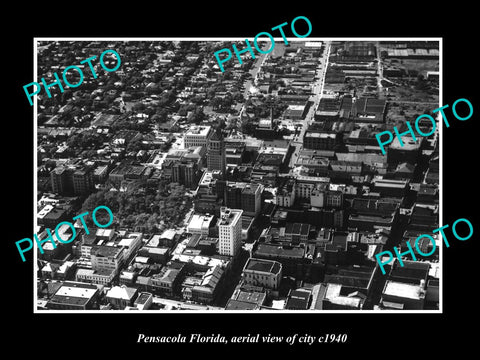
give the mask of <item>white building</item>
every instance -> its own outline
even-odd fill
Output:
[[[226,207],[221,207],[220,219],[218,223],[219,233],[219,253],[222,255],[235,256],[242,245],[242,226],[241,217],[244,210],[234,209],[230,209]]]
[[[77,270],[75,277],[77,282],[83,282],[95,284],[105,285],[109,285],[112,281],[116,274],[114,270],[103,270],[83,269],[81,268]]]
[[[194,214],[191,218],[187,227],[187,232],[192,234],[209,235],[210,228],[212,227],[214,218],[214,215],[205,214],[207,215]]]
[[[184,148],[186,149],[190,147],[197,147],[201,146],[206,147],[209,140],[213,133],[211,126],[191,126],[189,130],[185,133],[184,138]]]

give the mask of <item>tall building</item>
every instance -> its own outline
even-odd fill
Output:
[[[57,167],[51,171],[50,175],[52,187],[52,191],[55,193],[62,194],[68,192],[67,185],[67,169],[63,167]]]
[[[239,250],[242,244],[242,224],[241,217],[244,210],[236,209],[231,209],[223,206],[220,211],[220,218],[218,223],[219,233],[219,251],[220,255],[235,256]]]
[[[50,175],[52,187],[52,191],[61,195],[85,195],[90,193],[94,189],[93,172],[91,167],[82,165],[63,165],[57,167],[51,171]]]
[[[90,168],[84,167],[86,168],[76,169],[73,173],[72,177],[73,183],[73,189],[75,195],[82,195],[89,194],[94,187],[93,174]]]
[[[208,139],[207,146],[207,164],[208,170],[221,170],[225,175],[225,166],[226,162],[225,147],[223,136],[221,131],[215,131],[212,136]]]
[[[189,162],[185,161],[176,161],[172,166],[172,173],[171,178],[172,182],[176,182],[188,188],[193,188],[197,186],[201,173],[198,168],[197,163],[193,161]]]
[[[225,206],[236,209],[241,209],[244,211],[244,215],[255,217],[260,213],[261,207],[261,196],[264,188],[262,184],[256,184],[241,182],[227,182],[225,189]]]
[[[241,208],[244,212],[244,215],[256,217],[260,213],[261,209],[261,197],[263,190],[263,184],[246,184],[242,191],[241,196]]]

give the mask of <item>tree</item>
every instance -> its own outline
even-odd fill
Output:
[[[214,109],[218,109],[222,106],[223,102],[222,98],[218,97],[214,97],[210,102],[210,107],[211,105]]]
[[[187,120],[188,120],[189,123],[194,123],[198,124],[203,121],[203,120],[205,117],[205,115],[202,109],[203,108],[197,107],[189,116]]]
[[[139,138],[134,140],[129,143],[126,149],[126,151],[131,152],[129,151],[137,152],[143,148],[143,144],[142,143],[143,137],[141,137]]]
[[[132,107],[132,111],[139,113],[143,112],[144,111],[146,107],[145,104],[141,103],[142,102],[139,102],[135,103]]]

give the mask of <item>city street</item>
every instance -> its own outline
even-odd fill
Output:
[[[328,66],[328,61],[330,53],[330,42],[325,42],[325,48],[320,59],[319,64],[316,70],[319,74],[319,78],[315,81],[313,85],[312,90],[314,94],[309,99],[312,104],[310,107],[308,112],[304,119],[300,122],[296,123],[302,126],[301,127],[300,133],[292,143],[295,148],[290,160],[289,166],[292,170],[297,160],[299,152],[303,145],[303,138],[307,129],[312,122],[313,124],[315,112],[317,108],[322,97],[324,87],[325,83],[325,76],[326,70]]]
[[[252,76],[252,79],[248,79],[245,83],[245,89],[243,94],[245,99],[247,100],[249,98],[250,94],[250,90],[253,85],[254,87],[254,83],[257,77],[257,75],[260,69],[267,58],[268,54],[258,54],[257,56],[256,54],[256,59],[254,64],[252,68],[249,72]],[[238,127],[242,127],[241,126],[242,115],[245,110],[245,106],[246,102],[245,102],[242,107],[239,114],[240,126]],[[266,50],[269,46],[270,45],[265,44],[262,49],[262,50]]]

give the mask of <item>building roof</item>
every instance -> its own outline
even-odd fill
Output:
[[[326,286],[325,292],[322,293],[324,299],[328,300],[329,302],[333,304],[355,308],[361,308],[364,301],[364,296],[357,292],[351,295],[353,296],[348,295],[348,296],[341,295],[342,289],[342,284],[327,283]]]
[[[131,301],[136,294],[137,293],[137,289],[124,286],[114,286],[107,292],[106,297],[110,298],[119,299],[130,301]]]
[[[118,242],[118,246],[123,246],[128,247],[132,246],[132,242],[133,244],[135,240],[134,238],[123,238]]]
[[[98,292],[97,286],[83,283],[79,282],[64,282],[58,289],[51,299],[50,301],[56,303],[60,303],[81,306],[83,306],[91,300]]]
[[[218,225],[220,226],[224,226],[231,225],[234,223],[238,222],[241,218],[243,211],[244,210],[236,209],[232,209],[224,207],[222,207],[221,210],[221,214]]]
[[[206,215],[194,214],[191,218],[190,223],[189,221],[188,228],[189,230],[204,231],[208,231],[212,224],[213,218],[214,220],[214,215]]]
[[[287,223],[285,228],[285,232],[286,234],[299,235],[309,235],[310,230],[310,226],[309,224],[301,223]]]
[[[269,273],[278,274],[281,268],[280,264],[278,262],[274,261],[259,259],[253,258],[249,258],[244,268],[246,270],[262,272]]]
[[[176,235],[176,231],[173,229],[166,229],[159,237],[163,239],[174,240]]]
[[[387,280],[383,291],[383,295],[387,295],[399,297],[419,300],[425,298],[425,293],[419,285],[410,284]]]
[[[274,257],[283,258],[291,258],[302,259],[305,253],[305,249],[298,247],[285,247],[277,245],[269,244],[259,244],[257,250],[255,251],[255,255],[258,256]]]
[[[120,252],[124,249],[120,247],[107,246],[101,245],[95,245],[93,246],[92,247],[91,254],[100,257],[113,257],[113,258],[117,257]]]
[[[265,301],[266,297],[266,293],[265,292],[253,291],[247,291],[241,290],[235,295],[235,300],[262,305]]]
[[[390,149],[393,149],[403,151],[415,151],[419,149],[421,145],[423,138],[423,137],[418,136],[417,138],[416,136],[416,141],[413,141],[413,138],[409,136],[403,137],[402,137],[401,141],[402,139],[403,147],[400,143],[399,139],[396,135],[393,140],[390,144]]]
[[[169,267],[164,267],[160,273],[152,276],[152,280],[155,282],[156,281],[160,281],[166,283],[172,284],[179,275],[180,274],[180,270]]]
[[[404,180],[385,179],[381,179],[375,178],[373,181],[375,187],[380,187],[397,188],[402,189],[407,187],[408,181]]]
[[[207,135],[211,129],[211,126],[192,126],[186,131],[185,136],[207,136]]]
[[[290,291],[285,307],[287,309],[299,309],[303,310],[304,309],[308,309],[310,296],[311,296],[311,291],[309,291],[301,289],[297,289],[297,290]]]
[[[419,284],[421,280],[426,280],[430,269],[430,264],[426,262],[413,261],[403,260],[404,266],[400,266],[396,263],[392,269],[389,277],[393,280],[406,283],[412,283]]]
[[[230,299],[227,304],[225,308],[225,310],[258,310],[260,305],[250,302],[241,301],[233,299]]]
[[[135,301],[135,304],[145,304],[152,295],[151,293],[145,292],[141,292]]]

